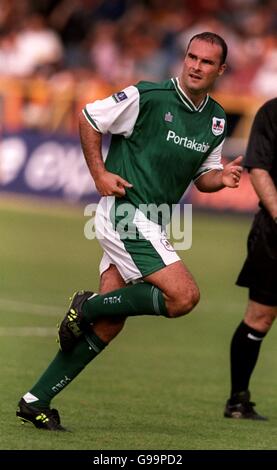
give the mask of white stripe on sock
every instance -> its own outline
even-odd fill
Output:
[[[38,398],[33,395],[29,392],[27,393],[23,396],[23,400],[24,399],[26,403],[32,403],[39,400]]]
[[[263,337],[257,337],[250,333],[249,332],[247,336],[250,340],[251,339],[255,341],[262,341],[263,339]]]
[[[94,294],[90,296],[87,300],[91,300],[92,299],[99,294],[95,293]]]

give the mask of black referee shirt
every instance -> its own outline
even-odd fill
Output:
[[[254,168],[260,168],[268,171],[277,188],[277,98],[267,101],[258,111],[255,117],[251,130],[244,162],[244,166],[249,169]]]

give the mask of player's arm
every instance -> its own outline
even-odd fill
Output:
[[[277,218],[277,191],[273,181],[268,171],[263,169],[257,168],[252,168],[250,171],[250,178],[253,186],[259,198],[263,205],[267,210],[274,220]]]
[[[213,149],[206,159],[198,169],[194,178],[194,182],[198,190],[202,192],[214,192],[224,188],[224,187],[237,188],[239,185],[240,177],[243,169],[241,165],[242,160],[241,156],[224,166],[223,165],[221,160],[222,156],[222,151],[224,143],[224,138],[219,145]]]
[[[224,166],[222,170],[214,169],[207,171],[202,174],[195,180],[195,184],[198,190],[202,192],[214,192],[224,188],[224,187],[237,188],[239,185],[241,174],[243,170],[241,164],[243,157],[239,156],[234,160]]]
[[[94,129],[88,122],[83,113],[80,113],[79,118],[79,131],[81,144],[84,155],[89,169],[92,176],[95,181],[105,172],[105,167],[102,155],[102,134]]]
[[[118,175],[107,171],[104,164],[102,153],[102,133],[93,128],[86,118],[83,113],[80,113],[79,118],[79,128],[81,145],[89,170],[94,180],[97,189],[101,196],[107,196],[111,195],[120,196],[125,195],[125,187],[131,187],[132,185]]]
[[[125,196],[125,189],[133,186],[120,176],[106,170],[102,155],[102,135],[107,133],[123,135],[126,138],[131,135],[139,112],[139,94],[138,89],[134,86],[130,86],[120,92],[101,100],[97,100],[92,103],[88,103],[80,114],[79,119],[80,139],[84,155],[91,174],[95,182],[96,188],[102,196],[107,196],[111,195],[120,196]]]

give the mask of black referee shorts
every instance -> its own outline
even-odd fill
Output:
[[[265,210],[261,209],[255,216],[248,238],[247,248],[248,252],[247,257],[236,282],[237,285],[249,288],[249,298],[259,303],[270,306],[277,306],[277,225]]]

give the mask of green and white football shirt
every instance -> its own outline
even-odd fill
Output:
[[[205,172],[215,169],[222,169],[221,160],[221,153],[226,131],[226,117],[223,108],[207,94],[204,100],[197,108],[180,87],[178,77],[161,83],[141,82],[109,97],[86,105],[83,111],[90,124],[98,131],[104,134],[110,132],[112,137],[105,165],[108,171],[118,174],[134,186],[126,191],[125,200],[130,201],[137,208],[141,205],[154,204],[158,206],[162,204],[172,205],[177,203],[191,182]]]

